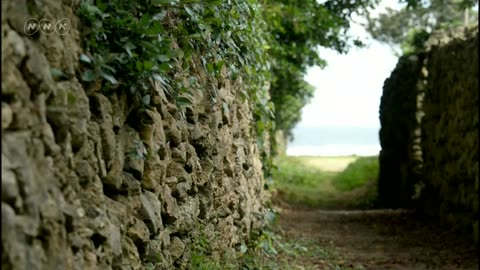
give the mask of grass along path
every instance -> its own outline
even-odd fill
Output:
[[[377,157],[357,157],[353,156],[339,157],[289,157],[285,156],[278,159],[278,167],[273,176],[274,182],[274,194],[277,204],[287,203],[291,205],[326,209],[371,208],[375,202],[376,194],[376,179],[378,172],[378,164]]]
[[[375,200],[375,176],[377,172],[376,157],[359,158],[355,157],[283,157],[280,161],[278,170],[275,174],[276,206],[279,216],[272,226],[250,242],[242,245],[234,252],[216,250],[205,236],[200,235],[192,248],[192,270],[358,270],[362,269],[383,270],[391,269],[404,270],[421,270],[425,269],[448,270],[472,270],[478,268],[478,260],[475,248],[458,238],[454,233],[440,229],[437,225],[420,220],[414,212],[402,210],[364,210],[371,206]]]
[[[420,269],[456,270],[478,269],[478,260],[476,250],[472,245],[458,238],[456,234],[441,229],[435,224],[419,219],[414,212],[403,210],[359,210],[359,208],[367,209],[374,204],[376,195],[376,176],[378,168],[375,164],[376,157],[365,158],[347,157],[332,158],[328,157],[283,157],[279,163],[279,168],[274,178],[276,191],[275,199],[280,215],[276,231],[287,242],[300,244],[303,250],[294,255],[284,254],[280,257],[286,262],[279,269],[371,269],[375,270],[392,269],[414,270]]]

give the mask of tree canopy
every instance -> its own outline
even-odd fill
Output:
[[[471,7],[478,3],[478,0],[433,0],[429,1],[413,0],[398,0],[406,6],[398,11],[389,8],[377,18],[371,18],[370,11],[379,4],[380,0],[361,0],[357,1],[341,0],[264,0],[262,3],[264,16],[270,36],[268,53],[271,63],[272,77],[270,91],[271,99],[275,107],[275,130],[283,130],[288,138],[292,138],[292,129],[301,119],[301,110],[310,100],[313,96],[315,89],[303,79],[308,67],[317,65],[323,68],[327,64],[318,53],[318,46],[333,49],[341,53],[346,53],[351,46],[361,46],[362,42],[356,38],[347,34],[350,24],[352,14],[356,13],[367,19],[366,29],[376,40],[395,46],[401,46],[403,53],[414,51],[423,44],[431,32],[440,28],[449,27],[463,24],[465,8],[470,8],[470,22],[476,21],[476,13]]]
[[[272,78],[270,90],[271,99],[275,106],[275,129],[285,131],[286,136],[291,137],[292,128],[301,120],[301,108],[307,104],[316,90],[303,79],[308,67],[316,65],[323,67],[327,64],[318,53],[319,46],[333,49],[343,54],[353,45],[362,45],[359,40],[347,34],[350,24],[350,17],[354,12],[363,13],[376,4],[379,0],[362,0],[358,1],[338,0],[319,1],[315,0],[269,0],[263,2],[263,10],[270,37],[270,45],[269,56],[272,63]]]
[[[373,38],[381,42],[388,44],[393,47],[400,47],[402,54],[412,52],[418,49],[433,31],[454,27],[476,23],[478,16],[478,12],[472,8],[476,4],[478,4],[478,0],[442,0],[420,1],[413,1],[409,0],[403,8],[399,10],[387,8],[385,12],[374,18],[367,16],[366,28]]]

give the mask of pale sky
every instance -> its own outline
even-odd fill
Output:
[[[303,108],[301,122],[296,126],[304,127],[380,127],[378,113],[383,84],[394,68],[398,60],[389,46],[373,41],[362,27],[356,24],[352,24],[351,33],[358,36],[368,44],[368,48],[352,48],[347,54],[341,55],[332,50],[320,49],[320,57],[328,61],[328,66],[323,70],[318,67],[311,68],[305,79],[316,88],[315,96],[308,105]],[[399,8],[398,0],[383,0],[381,4],[375,11],[382,10],[386,7]]]

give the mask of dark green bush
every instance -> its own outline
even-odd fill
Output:
[[[378,175],[379,165],[377,156],[373,156],[371,157],[359,157],[357,160],[350,164],[348,166],[345,170],[340,173],[336,175],[333,181],[334,186],[339,190],[344,191],[348,191],[363,186],[370,181],[376,182]]]

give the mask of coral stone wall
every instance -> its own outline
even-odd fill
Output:
[[[384,206],[393,207],[415,206],[425,214],[436,217],[478,242],[478,188],[479,184],[478,165],[478,26],[468,29],[456,29],[449,32],[436,33],[427,41],[425,53],[402,57],[392,75],[385,83],[380,110],[380,116],[382,127],[380,134],[382,149],[380,161],[379,195]]]
[[[411,55],[401,57],[397,65],[389,78],[385,81],[380,106],[380,118],[381,128],[379,133],[380,143],[382,148],[379,157],[379,177],[378,182],[379,202],[382,207],[388,207],[395,208],[412,206],[412,197],[414,194],[414,186],[418,181],[418,159],[421,158],[421,153],[417,153],[419,141],[420,131],[419,126],[420,120],[417,116],[417,98],[420,92],[416,85],[420,82],[422,66],[424,59],[424,55]]]
[[[2,269],[48,270],[83,269],[147,269],[148,264],[155,269],[188,268],[191,245],[199,231],[208,236],[215,250],[228,250],[247,240],[251,232],[263,226],[264,203],[267,198],[256,141],[252,115],[252,106],[238,96],[243,86],[241,80],[211,79],[220,89],[215,103],[209,92],[196,91],[193,105],[181,110],[159,95],[152,97],[149,107],[120,89],[105,95],[100,84],[87,88],[78,79],[79,56],[81,52],[78,21],[70,6],[57,1],[42,1],[41,14],[48,19],[68,18],[72,25],[67,35],[60,34],[25,36],[24,23],[30,16],[27,1],[2,1]],[[54,70],[63,71],[61,77]]]
[[[429,48],[428,59],[426,66],[428,70],[427,89],[424,102],[423,139],[425,189],[422,193],[425,213],[435,215],[440,215],[444,221],[471,235],[478,243],[478,188],[479,184],[478,157],[478,98],[479,94],[478,83],[478,28],[474,28],[433,37],[428,44]]]

